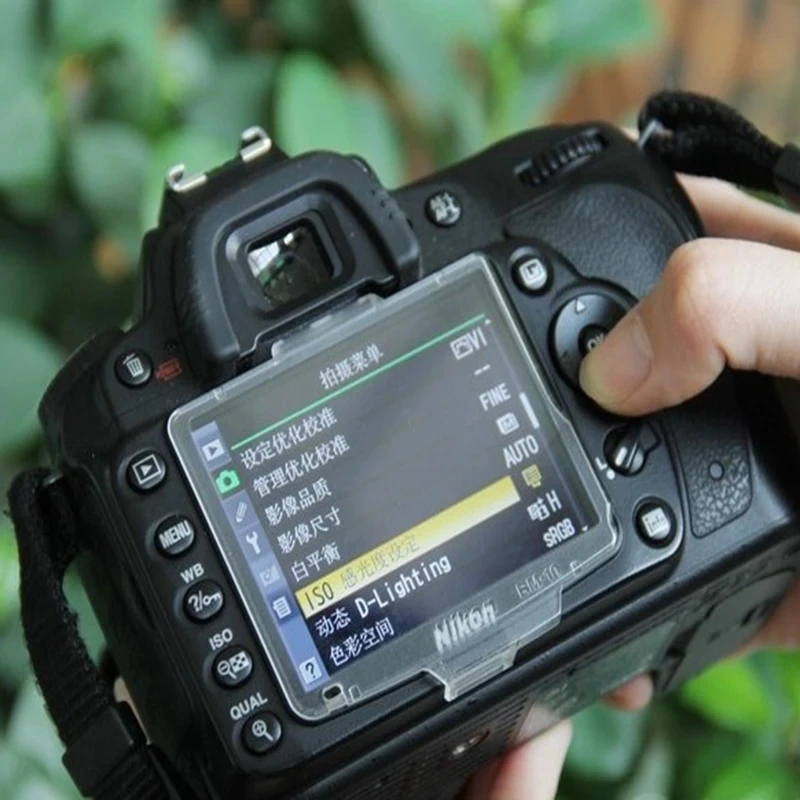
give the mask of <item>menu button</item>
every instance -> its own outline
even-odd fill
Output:
[[[157,528],[155,534],[155,546],[160,554],[169,558],[174,558],[188,551],[194,543],[195,531],[191,522],[185,516],[175,515],[164,520]]]

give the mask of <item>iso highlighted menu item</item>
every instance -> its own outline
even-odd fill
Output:
[[[511,478],[505,476],[372,549],[296,592],[296,598],[306,618],[361,590],[373,582],[489,519],[520,501],[520,496]]]

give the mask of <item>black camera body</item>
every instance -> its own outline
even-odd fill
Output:
[[[452,795],[478,766],[585,706],[640,672],[651,672],[659,691],[668,691],[752,636],[790,586],[800,563],[797,493],[798,451],[772,383],[755,375],[728,373],[696,400],[646,419],[626,421],[603,412],[582,395],[576,381],[580,359],[656,280],[674,249],[703,233],[698,217],[671,173],[611,126],[590,124],[528,131],[410,186],[388,193],[362,160],[323,152],[287,159],[259,132],[248,132],[237,158],[206,176],[172,175],[159,224],[144,240],[138,320],[128,332],[102,332],[76,352],[48,390],[40,411],[54,465],[62,471],[81,522],[81,577],[151,742],[197,796],[207,798],[440,798]],[[274,412],[280,418],[240,443],[194,440],[209,462],[229,456],[236,468],[208,472],[223,500],[245,480],[247,493],[230,511],[238,522],[254,509],[291,591],[274,596],[262,627],[241,555],[267,546],[254,530],[224,537],[199,466],[187,465],[192,429],[167,420],[198,402],[221,407],[255,391],[259,402],[236,406],[235,418]],[[422,331],[424,315],[402,330],[406,350],[396,352],[375,333],[313,374],[321,400],[296,375],[332,341],[382,323],[384,304],[408,296],[384,326],[396,330],[438,285],[439,273],[456,284],[483,281],[496,309],[439,333]],[[303,523],[269,476],[254,470],[292,460],[267,453],[284,428],[319,491],[303,494],[322,526],[339,526],[335,501],[352,515],[301,561]],[[342,572],[328,544],[362,536],[355,515],[368,496],[382,495],[381,518],[404,518],[406,549],[373,542],[371,575]],[[277,641],[285,613],[307,647],[302,617],[316,621],[312,636],[325,658],[301,662],[314,691],[306,691]],[[512,510],[527,521],[500,547],[515,563],[468,583],[498,553],[467,537]],[[476,437],[476,459],[461,456],[455,441],[418,456],[433,433],[413,405],[423,393],[436,426],[458,425],[465,443]],[[465,500],[439,501],[439,481],[455,499],[461,474],[474,476],[495,458],[494,441],[509,473]],[[394,484],[369,484],[382,462],[407,444],[407,469],[392,462]],[[579,478],[560,472],[559,499],[547,489],[547,446],[559,471],[574,461]],[[305,447],[304,434],[341,451],[320,485],[324,449]],[[542,386],[513,392],[495,374],[530,375]],[[336,638],[333,594],[351,618],[348,640]],[[482,362],[481,349],[502,326],[502,358]],[[555,524],[567,491],[584,510]],[[283,361],[276,388],[271,395],[270,362]],[[279,577],[270,564],[258,573],[266,583]],[[507,614],[500,584],[517,603]]]

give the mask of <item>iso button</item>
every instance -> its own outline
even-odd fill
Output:
[[[209,621],[220,613],[224,605],[224,598],[222,588],[212,580],[203,580],[189,588],[184,598],[184,611],[190,620],[197,623],[203,623]]]
[[[546,289],[550,278],[550,270],[545,260],[539,254],[528,253],[512,261],[511,268],[515,281],[522,290],[529,294],[540,294]]]
[[[282,726],[276,715],[270,712],[260,711],[247,720],[242,731],[242,741],[247,750],[254,755],[263,755],[276,747],[280,740],[282,733]]]
[[[251,655],[244,647],[235,646],[226,649],[220,653],[214,661],[213,670],[214,679],[221,687],[229,689],[235,688],[247,681],[253,670],[253,663]]]

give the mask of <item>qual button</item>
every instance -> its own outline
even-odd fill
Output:
[[[278,718],[271,712],[261,711],[247,720],[242,731],[242,740],[245,747],[254,755],[263,755],[276,747],[280,740],[282,733],[282,727]]]

